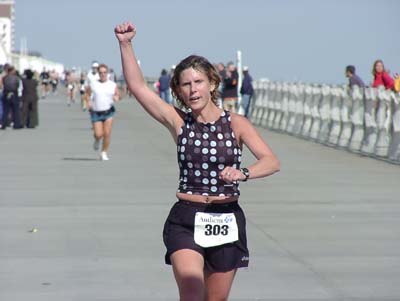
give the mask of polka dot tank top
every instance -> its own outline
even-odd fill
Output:
[[[229,111],[223,111],[218,120],[211,123],[197,123],[190,112],[185,115],[184,124],[181,129],[178,137],[177,150],[177,155],[180,172],[178,192],[197,195],[214,196],[235,196],[240,194],[238,183],[228,183],[219,179],[219,174],[226,166],[230,166],[236,169],[240,169],[241,157],[241,150],[237,142],[233,131],[231,128],[231,117]]]

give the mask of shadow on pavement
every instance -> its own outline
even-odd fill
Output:
[[[62,159],[62,160],[69,161],[99,161],[99,159],[95,158],[87,158],[71,157],[65,157],[63,158]]]

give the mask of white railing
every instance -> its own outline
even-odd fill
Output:
[[[30,69],[34,71],[41,72],[45,67],[47,71],[48,70],[56,70],[60,75],[64,70],[64,65],[60,63],[55,62],[39,57],[17,54],[11,54],[10,57],[11,58],[8,62],[12,64],[22,75],[25,69]]]
[[[382,159],[395,163],[400,163],[400,95],[382,87],[378,89],[369,87],[361,89],[357,86],[350,90],[347,86],[314,85],[306,84],[273,82],[260,80],[253,82],[254,92],[250,110],[250,119],[256,125],[287,133],[323,144]]]

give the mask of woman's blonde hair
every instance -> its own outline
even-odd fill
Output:
[[[177,65],[175,69],[172,77],[170,83],[171,92],[174,98],[176,98],[178,105],[187,108],[185,104],[180,98],[178,93],[179,81],[181,73],[188,68],[192,68],[196,70],[205,74],[212,85],[214,85],[214,89],[211,93],[211,100],[217,105],[218,93],[218,87],[221,80],[219,75],[217,71],[213,65],[204,57],[195,55],[191,55],[184,59]]]

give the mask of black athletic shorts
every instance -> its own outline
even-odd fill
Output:
[[[211,272],[224,272],[243,267],[247,267],[249,262],[249,252],[247,248],[246,227],[246,221],[244,213],[237,201],[225,204],[214,204],[200,203],[180,200],[174,204],[164,225],[163,236],[164,243],[167,249],[165,260],[166,264],[171,264],[170,255],[176,251],[183,249],[190,249],[198,252],[203,256],[206,269]],[[194,240],[194,222],[196,212],[223,213],[234,213],[238,227],[239,233],[239,240],[234,242],[218,246],[205,248],[196,244]]]

